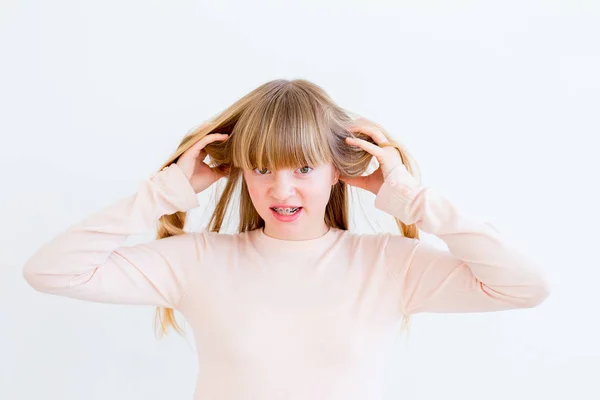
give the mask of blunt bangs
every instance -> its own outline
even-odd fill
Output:
[[[256,168],[274,170],[308,166],[313,167],[333,161],[328,142],[329,129],[324,120],[321,107],[313,101],[304,91],[291,87],[287,87],[274,94],[257,101],[254,107],[241,116],[232,134],[233,144],[232,161],[235,166],[245,169],[252,169]]]

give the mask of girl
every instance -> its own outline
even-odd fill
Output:
[[[192,130],[158,172],[142,182],[137,192],[80,221],[39,249],[24,266],[24,278],[37,291],[91,301],[156,306],[161,336],[171,326],[181,333],[172,313],[177,309],[192,326],[200,360],[194,399],[350,399],[371,400],[383,397],[383,356],[398,320],[407,328],[410,315],[421,312],[481,312],[533,307],[541,303],[550,293],[545,278],[531,261],[488,223],[466,216],[444,197],[415,178],[408,152],[380,126],[363,118],[353,119],[317,85],[304,80],[274,80],[258,87],[210,121]],[[358,234],[348,231],[348,186],[354,186],[375,194],[375,206],[396,219],[401,233]],[[205,232],[184,232],[186,213],[198,205],[197,195],[222,177],[227,180]],[[159,222],[157,240],[133,246],[122,246],[129,235],[146,233]],[[239,225],[236,234],[219,233],[229,209],[239,212]],[[436,235],[448,245],[447,252],[419,241],[419,230]],[[373,157],[379,166],[372,174],[364,175]],[[237,192],[240,200],[230,201]]]

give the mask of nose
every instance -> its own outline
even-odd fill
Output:
[[[293,178],[284,173],[278,174],[276,172],[270,189],[270,195],[278,202],[282,202],[295,196],[296,192],[295,186]]]

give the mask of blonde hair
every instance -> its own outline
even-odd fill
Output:
[[[279,79],[264,83],[237,101],[212,119],[189,132],[182,140],[177,149],[158,170],[178,161],[179,156],[205,135],[213,133],[224,133],[230,135],[228,140],[212,142],[205,147],[211,167],[217,167],[227,172],[226,183],[208,223],[207,231],[220,232],[231,199],[237,187],[241,183],[239,199],[239,233],[264,227],[264,221],[253,206],[243,175],[243,170],[257,168],[276,169],[330,163],[340,171],[341,176],[359,177],[366,171],[373,158],[371,154],[355,146],[348,146],[345,137],[356,137],[375,143],[367,134],[354,134],[345,129],[353,120],[350,113],[340,107],[318,86],[304,79],[287,80]],[[329,201],[326,207],[324,219],[328,226],[347,230],[349,210],[348,185],[340,180],[333,186]],[[179,212],[160,217],[158,226],[157,239],[183,234],[187,212]],[[160,337],[167,333],[170,325],[181,335],[183,331],[174,318],[173,309],[157,307],[155,318],[156,333]],[[420,175],[415,175],[412,157],[401,144],[393,140],[381,126],[377,125],[389,141],[383,146],[391,146],[397,149],[407,170],[420,182]],[[395,218],[402,236],[419,239],[419,233],[415,224],[407,225]],[[410,328],[410,315],[403,315],[401,331]]]

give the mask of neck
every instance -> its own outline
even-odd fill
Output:
[[[270,237],[282,240],[299,241],[316,239],[321,237],[328,233],[331,228],[323,223],[323,225],[315,227],[311,229],[276,229],[272,227],[267,225],[263,229],[264,234]]]

